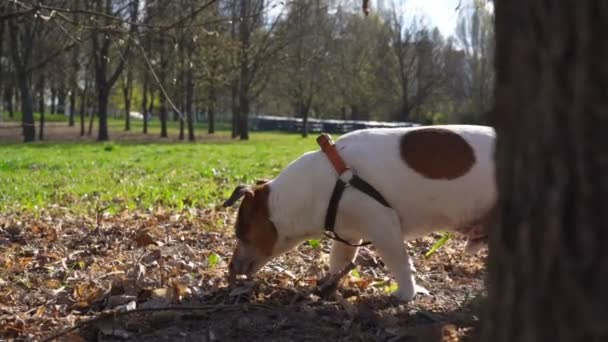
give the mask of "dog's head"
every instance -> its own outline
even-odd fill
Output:
[[[231,206],[237,201],[242,198],[243,199],[239,207],[235,226],[237,242],[236,247],[229,263],[229,277],[232,281],[236,275],[245,275],[249,276],[257,272],[278,253],[277,248],[278,232],[274,223],[270,220],[269,201],[270,188],[267,181],[262,180],[256,182],[255,186],[244,185],[240,185],[235,188],[229,199],[224,202],[225,207]]]

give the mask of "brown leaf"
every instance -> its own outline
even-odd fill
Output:
[[[56,241],[58,237],[57,232],[54,228],[48,228],[46,232],[47,233],[45,239],[48,243],[54,242]]]
[[[56,289],[60,287],[61,287],[61,283],[59,280],[55,279],[50,279],[45,281],[45,286],[51,289]]]
[[[85,307],[102,298],[104,294],[103,290],[95,284],[91,282],[87,283],[81,283],[77,285],[74,289],[73,294],[74,298],[79,302],[78,306],[82,306],[82,303],[86,303]]]
[[[137,234],[135,238],[136,246],[139,247],[143,247],[154,244],[154,240],[153,238],[148,231],[144,230],[140,230]]]

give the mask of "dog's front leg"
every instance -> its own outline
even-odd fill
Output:
[[[330,257],[329,274],[335,274],[339,272],[351,262],[354,262],[358,252],[359,247],[353,247],[339,241],[333,241],[331,249]],[[356,244],[360,244],[361,240],[356,241],[350,241],[351,243]]]

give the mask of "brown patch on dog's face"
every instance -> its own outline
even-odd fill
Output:
[[[247,193],[240,206],[237,218],[236,227],[236,235],[241,243],[253,246],[257,251],[266,256],[272,255],[273,247],[277,239],[277,231],[274,225],[269,218],[268,199],[270,190],[267,185],[262,185],[254,188],[253,191]]]
[[[278,238],[278,233],[276,227],[269,218],[270,214],[268,206],[268,200],[270,192],[270,187],[264,182],[258,182],[256,186],[251,187],[241,185],[236,188],[230,198],[224,205],[230,205],[241,197],[244,197],[239,208],[235,227],[236,231],[237,243],[235,250],[230,261],[230,277],[239,274],[249,275],[255,273],[272,257],[275,245]]]
[[[444,179],[448,180],[457,178],[466,174],[476,161],[474,150],[463,137],[449,130],[440,128],[424,128],[414,130],[405,134],[401,139],[400,146],[400,151],[401,157],[408,166],[423,176],[430,179]]]

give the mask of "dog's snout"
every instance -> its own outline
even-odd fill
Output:
[[[253,268],[254,264],[254,260],[247,258],[240,257],[236,257],[231,260],[229,267],[229,273],[236,275],[249,275]]]

